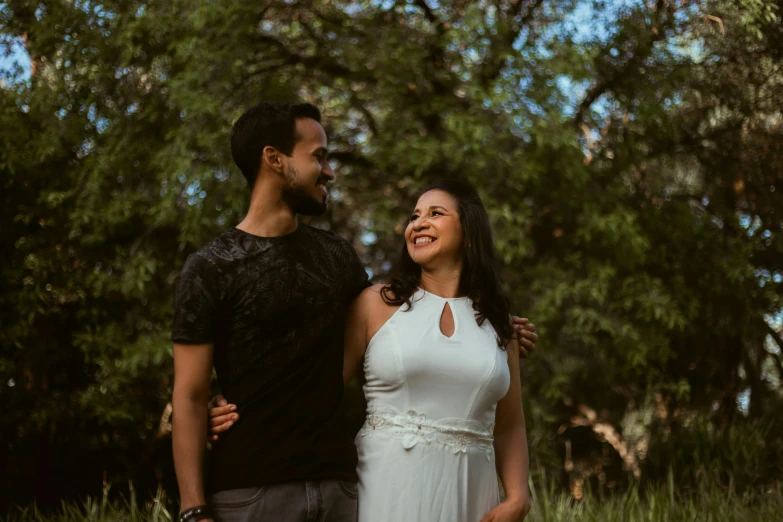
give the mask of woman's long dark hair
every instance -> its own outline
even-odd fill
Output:
[[[496,266],[496,256],[493,238],[488,216],[478,193],[474,187],[467,182],[459,180],[443,180],[432,183],[423,190],[421,194],[434,190],[439,190],[450,194],[457,202],[460,221],[463,233],[463,269],[460,281],[460,292],[465,294],[472,300],[477,322],[481,326],[486,319],[490,322],[498,336],[498,343],[502,348],[510,341],[514,333],[510,322],[509,303],[502,290]],[[409,310],[412,306],[411,299],[420,285],[421,267],[412,260],[404,242],[400,257],[391,274],[390,282],[381,291],[382,297],[387,304],[396,306],[407,305]]]

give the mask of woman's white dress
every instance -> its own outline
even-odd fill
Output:
[[[359,488],[359,522],[477,522],[500,501],[492,439],[496,404],[507,392],[510,382],[506,353],[498,346],[494,330],[488,320],[478,327],[471,301],[467,298],[443,298],[419,289],[413,297],[411,311],[404,305],[380,328],[368,345],[364,361],[365,382],[364,391],[368,406],[366,422],[357,435]],[[450,338],[440,331],[440,318],[447,302],[454,318],[455,330]]]

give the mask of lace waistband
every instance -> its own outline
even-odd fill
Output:
[[[392,408],[371,410],[368,414],[365,423],[359,433],[363,437],[372,437],[374,433],[380,432],[401,440],[404,449],[410,449],[419,443],[429,444],[434,443],[449,447],[455,454],[467,452],[468,448],[476,448],[485,451],[488,460],[490,460],[493,452],[493,443],[492,426],[488,428],[476,421],[455,418],[435,420],[428,419],[425,415],[412,410],[404,413]]]

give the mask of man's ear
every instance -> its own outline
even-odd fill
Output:
[[[275,172],[281,173],[283,172],[282,155],[278,150],[271,146],[265,146],[262,152],[262,167],[264,163]]]

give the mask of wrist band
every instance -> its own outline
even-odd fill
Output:
[[[211,517],[208,506],[204,505],[192,507],[182,512],[179,517],[178,522],[197,522]]]

